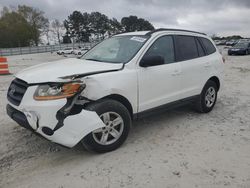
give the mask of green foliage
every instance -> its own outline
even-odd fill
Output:
[[[6,7],[4,7],[2,13],[1,11],[0,24],[0,47],[3,48],[14,47],[18,47],[29,46],[30,44],[34,44],[38,45],[40,36],[45,30],[48,26],[48,19],[45,18],[43,12],[37,9],[23,5],[24,6],[18,6],[17,10],[13,9],[14,10],[10,10]]]
[[[123,32],[127,32],[147,30],[153,30],[154,28],[152,24],[146,20],[141,18],[137,18],[136,16],[131,16],[122,18],[121,23],[116,19],[115,18],[109,19],[106,15],[102,14],[99,12],[86,13],[86,12],[82,14],[82,13],[78,11],[74,11],[68,18],[68,19],[64,21],[64,25],[66,29],[67,30],[66,35],[72,38],[73,37],[75,38],[76,42],[80,42],[81,41],[85,42],[89,42],[89,38],[91,35],[95,35],[98,40],[104,39],[105,35],[109,35],[108,36]]]
[[[19,5],[17,10],[18,14],[25,18],[31,27],[30,34],[36,46],[38,45],[40,37],[42,33],[46,32],[49,26],[49,22],[48,19],[44,17],[44,12],[38,9],[24,5],[21,6]]]
[[[32,39],[30,35],[29,35],[31,28],[31,27],[25,19],[17,13],[15,12],[5,12],[0,19],[0,34],[1,32],[0,39],[0,48],[9,47],[28,46],[30,43]]]
[[[154,30],[154,28],[152,24],[146,20],[142,19],[143,18],[139,18],[136,16],[128,16],[130,17],[126,17],[122,18],[121,23],[125,28],[126,33],[127,32],[140,31],[150,30]]]
[[[93,37],[98,40],[101,40],[108,36],[123,32],[127,32],[147,30],[153,30],[154,28],[152,24],[146,20],[135,16],[131,16],[122,18],[121,22],[114,18],[110,19],[104,14],[97,12],[88,13],[86,12],[82,13],[79,11],[75,11],[67,17],[69,18],[64,21],[63,25],[64,26],[57,20],[53,21],[50,29],[48,19],[45,17],[44,12],[38,9],[24,5],[18,5],[17,8],[10,9],[6,7],[3,8],[1,13],[0,20],[0,48],[16,47],[20,47],[34,45],[39,45],[41,35],[46,35],[49,39],[49,32],[52,31],[57,37],[59,44],[60,42],[61,32],[63,26],[66,28],[66,32],[63,38],[63,42],[71,43],[72,37],[75,42],[89,42],[90,37]]]

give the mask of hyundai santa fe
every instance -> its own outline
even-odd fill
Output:
[[[20,125],[37,133],[51,141],[68,147],[72,147],[80,143],[88,149],[97,152],[106,152],[114,150],[123,144],[129,133],[133,120],[157,110],[164,109],[171,105],[192,102],[198,111],[204,113],[210,112],[216,103],[217,95],[222,82],[223,60],[221,55],[210,38],[202,33],[186,30],[164,29],[159,29],[152,31],[124,33],[112,37],[96,45],[79,59],[73,58],[37,65],[19,72],[9,87],[7,96],[8,100],[7,109],[8,115]]]

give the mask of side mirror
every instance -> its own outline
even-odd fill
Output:
[[[162,65],[166,62],[164,62],[164,58],[161,56],[144,56],[141,60],[139,64],[141,67],[148,67],[153,66]]]

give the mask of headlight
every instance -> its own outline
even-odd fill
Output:
[[[34,95],[34,99],[37,100],[54,100],[58,99],[67,98],[74,96],[79,91],[84,89],[86,85],[85,84],[77,83],[63,83],[65,84],[60,84],[50,85],[48,84],[39,86],[36,90]]]

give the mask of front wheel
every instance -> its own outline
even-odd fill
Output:
[[[86,107],[86,110],[95,111],[99,116],[105,125],[105,127],[95,130],[89,134],[81,141],[86,148],[90,150],[95,152],[102,153],[112,151],[116,149],[122,145],[126,139],[128,135],[132,123],[130,114],[126,107],[120,103],[114,100],[106,99],[101,101],[90,104]]]
[[[196,110],[199,112],[203,113],[207,113],[211,111],[216,103],[217,99],[217,95],[218,89],[216,83],[210,80],[205,84],[205,85],[199,97],[196,102]]]

